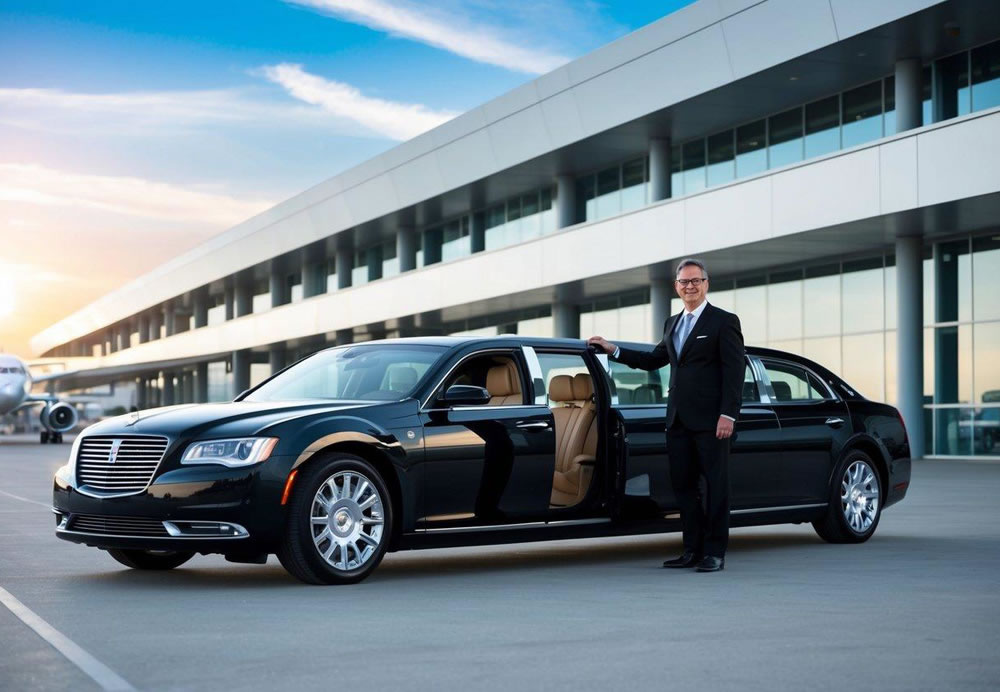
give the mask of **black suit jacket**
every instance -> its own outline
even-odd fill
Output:
[[[650,353],[621,347],[617,360],[633,368],[653,371],[671,363],[666,419],[668,429],[678,418],[685,428],[701,431],[716,430],[719,415],[726,415],[736,419],[739,413],[745,369],[744,344],[739,320],[736,315],[707,303],[679,354],[675,353],[672,335],[675,326],[684,313],[675,314],[666,320],[662,339]]]

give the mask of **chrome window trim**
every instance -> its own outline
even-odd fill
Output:
[[[489,347],[482,350],[474,351],[462,357],[437,381],[425,400],[420,402],[419,412],[424,412],[450,410],[457,407],[437,408],[428,408],[429,403],[442,385],[460,365],[469,359],[475,357],[493,353],[505,355],[512,357],[518,366],[519,376],[523,374],[514,354],[518,351],[516,347],[505,348],[503,347]],[[488,406],[484,404],[480,406],[470,406],[470,408],[483,408]],[[522,376],[522,389],[525,383]],[[500,408],[499,406],[488,408]],[[524,392],[522,392],[522,401]]]
[[[533,347],[526,345],[520,346],[528,365],[534,402],[534,405],[548,407],[548,399],[543,374],[539,360]]]
[[[833,401],[840,402],[842,400],[824,379],[807,366],[797,362],[783,359],[779,357],[767,356],[758,356],[763,374],[766,378],[769,396],[774,391],[769,377],[766,373],[765,359],[775,362],[799,368],[805,371],[814,377],[823,387],[829,396],[819,400],[778,401],[774,399],[771,400],[770,404],[791,405],[800,405],[816,403],[818,401]]]
[[[770,394],[771,389],[769,379],[765,378],[764,368],[758,356],[746,356],[750,364],[752,373],[756,381],[758,391],[759,403],[770,405],[772,401]]]

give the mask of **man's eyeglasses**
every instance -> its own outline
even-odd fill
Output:
[[[683,287],[691,286],[696,287],[700,286],[702,282],[707,282],[707,279],[701,278],[695,278],[691,279],[680,279],[676,280],[676,283]]]

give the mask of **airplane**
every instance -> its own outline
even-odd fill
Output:
[[[0,416],[31,406],[43,406],[40,415],[40,421],[43,429],[40,434],[40,443],[63,443],[63,433],[71,431],[78,421],[78,414],[74,407],[52,395],[31,395],[31,384],[65,377],[66,373],[62,373],[32,377],[28,368],[22,360],[12,355],[0,353]]]

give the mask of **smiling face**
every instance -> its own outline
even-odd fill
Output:
[[[686,265],[678,272],[675,282],[675,288],[678,294],[684,302],[686,310],[690,311],[696,309],[705,299],[708,288],[708,280],[700,267],[693,265]]]

